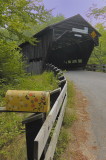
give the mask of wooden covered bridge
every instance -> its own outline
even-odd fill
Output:
[[[62,69],[66,69],[79,68],[79,67],[83,68],[85,67],[94,48],[96,46],[99,44],[99,37],[101,36],[99,32],[88,23],[82,16],[78,14],[70,18],[64,20],[60,22],[53,25],[51,25],[34,35],[38,40],[39,41],[37,45],[33,45],[27,42],[20,45],[22,49],[23,54],[27,57],[28,65],[29,63],[27,70],[28,72],[32,72],[36,74],[38,74],[42,72],[44,68],[46,63],[51,63],[58,67]]]

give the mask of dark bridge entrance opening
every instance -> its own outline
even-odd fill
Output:
[[[63,44],[60,38],[60,43],[56,42],[54,42],[53,47],[49,52],[48,58],[48,62],[53,64],[57,66],[62,69],[68,69],[72,68],[73,69],[81,67],[85,67],[85,65],[86,65],[89,58],[94,47],[94,45],[93,41],[89,39],[84,41],[79,41],[78,43],[78,39],[76,39],[76,43],[73,39],[70,38],[70,42],[68,44],[67,41],[66,42],[65,40],[66,44]]]
[[[98,44],[98,38],[95,42],[91,35],[88,31],[90,30],[89,27],[85,27],[84,29],[77,29],[82,27],[82,24],[79,23],[78,28],[73,28],[74,24],[72,22],[72,25],[70,20],[70,23],[66,23],[66,20],[64,23],[59,26],[59,24],[57,24],[58,26],[58,31],[57,28],[54,28],[54,40],[52,44],[52,46],[49,50],[48,54],[48,58],[47,61],[62,69],[73,69],[84,68],[86,65],[94,47],[94,46]],[[95,35],[96,37],[96,33],[94,30]],[[70,27],[70,28],[68,31],[68,27]]]

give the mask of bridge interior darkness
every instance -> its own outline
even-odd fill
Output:
[[[58,67],[62,69],[70,69],[84,68],[86,65],[93,49],[94,47],[94,42],[90,36],[82,33],[78,34],[77,33],[77,32],[66,31],[54,41],[52,47],[49,51],[48,58],[48,62],[53,64]]]

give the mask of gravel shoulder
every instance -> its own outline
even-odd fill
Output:
[[[75,108],[77,119],[71,127],[69,128],[68,132],[69,132],[71,136],[70,141],[67,146],[67,148],[65,152],[61,157],[60,159],[63,160],[97,160],[96,154],[97,148],[92,142],[94,142],[94,138],[91,133],[91,127],[89,121],[90,123],[90,120],[88,112],[87,113],[88,102],[86,98],[82,93],[82,92],[75,87],[76,92],[75,97]]]

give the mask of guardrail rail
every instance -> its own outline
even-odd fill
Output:
[[[90,71],[99,71],[106,72],[106,64],[88,64],[86,67],[87,70]]]
[[[52,160],[53,158],[56,147],[57,142],[61,127],[64,115],[66,103],[67,103],[67,82],[64,76],[62,71],[53,65],[51,64],[47,64],[46,67],[46,71],[53,71],[55,76],[56,76],[59,81],[59,88],[50,92],[50,97],[51,109],[48,115],[45,113],[36,113],[26,118],[23,122],[24,125],[25,123],[26,130],[26,134],[27,152],[27,159],[30,160]]]

